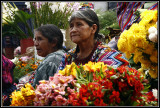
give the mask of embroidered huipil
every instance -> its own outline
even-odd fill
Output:
[[[57,71],[58,72],[59,70],[63,70],[64,69],[66,65],[70,65],[73,62],[75,62],[77,66],[78,65],[88,63],[89,61],[96,62],[105,62],[103,63],[107,64],[111,66],[114,66],[116,68],[119,66],[130,66],[128,61],[127,60],[121,53],[114,49],[111,49],[111,48],[106,45],[108,44],[104,44],[101,42],[97,42],[93,50],[89,56],[87,58],[79,60],[78,58],[77,60],[77,52],[79,51],[78,47],[72,49],[65,54],[65,56],[63,56],[62,61]]]

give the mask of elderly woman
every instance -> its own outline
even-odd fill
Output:
[[[59,69],[60,70],[64,69],[65,66],[70,64],[74,61],[77,65],[82,64],[88,63],[88,61],[97,62],[101,61],[102,62],[111,66],[117,67],[123,65],[124,66],[128,65],[129,67],[129,63],[127,60],[121,53],[116,50],[111,48],[105,44],[101,42],[97,41],[100,36],[98,32],[99,32],[99,22],[98,18],[96,14],[93,10],[89,9],[87,9],[83,10],[75,11],[71,16],[70,21],[69,19],[70,27],[70,37],[71,41],[77,44],[77,47],[70,50],[63,58],[61,63]]]
[[[58,68],[62,58],[62,56],[64,56],[65,51],[63,49],[63,45],[62,47],[63,41],[63,35],[60,29],[56,26],[52,24],[46,24],[48,25],[44,25],[36,29],[35,28],[34,36],[35,34],[34,44],[36,48],[38,56],[45,57],[41,64],[38,67],[34,76],[33,87],[35,87],[37,83],[38,85],[39,83],[39,81],[42,80],[49,80],[49,76],[53,76],[56,72]]]

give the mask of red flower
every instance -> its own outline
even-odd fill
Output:
[[[132,86],[134,85],[136,80],[135,79],[133,75],[127,75],[127,80],[129,85]]]
[[[124,66],[119,66],[121,67],[117,67],[118,72],[120,72],[120,74],[123,74],[124,71],[126,74],[128,67]]]
[[[144,89],[144,87],[142,83],[138,80],[139,81],[135,80],[135,86],[134,84],[135,88],[135,91],[138,92],[139,92]]]
[[[118,82],[119,89],[120,91],[125,90],[126,90],[127,84],[126,82]]]
[[[112,68],[111,70],[107,70],[105,71],[106,73],[106,78],[110,78],[111,76],[116,74],[115,70]]]
[[[158,99],[157,99],[153,96],[153,92],[151,91],[146,94],[147,96],[147,102],[156,101],[158,101]]]
[[[94,101],[94,105],[97,106],[106,106],[108,105],[103,102],[103,99],[98,99],[98,98]]]
[[[117,91],[113,91],[111,96],[109,97],[110,101],[110,103],[116,103],[114,102],[120,103],[120,100],[119,95],[120,95],[118,91],[116,92]]]
[[[105,87],[103,88],[106,89],[112,90],[113,88],[113,83],[111,81],[106,79],[107,80],[103,80],[101,85]]]

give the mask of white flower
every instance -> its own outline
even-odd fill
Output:
[[[27,7],[28,10],[30,7],[30,2],[25,2],[25,4]]]
[[[15,58],[10,60],[15,64],[16,64],[20,61],[19,60],[17,57],[13,57]]]
[[[157,29],[155,27],[151,27],[148,29],[149,35],[149,40],[151,40],[153,42],[157,42]]]
[[[154,27],[150,27],[148,30],[149,34],[154,33],[158,32],[156,31],[158,30]]]
[[[152,89],[153,96],[157,99],[157,89]]]
[[[149,40],[153,42],[157,42],[157,37],[156,33],[152,33],[150,34],[149,35]]]

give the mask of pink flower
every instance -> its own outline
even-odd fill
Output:
[[[21,60],[26,62],[32,58],[33,57],[24,56],[20,58]]]
[[[58,106],[61,106],[64,105],[62,106],[67,105],[67,99],[66,99],[60,95],[59,95],[55,97],[55,99],[57,103]]]

